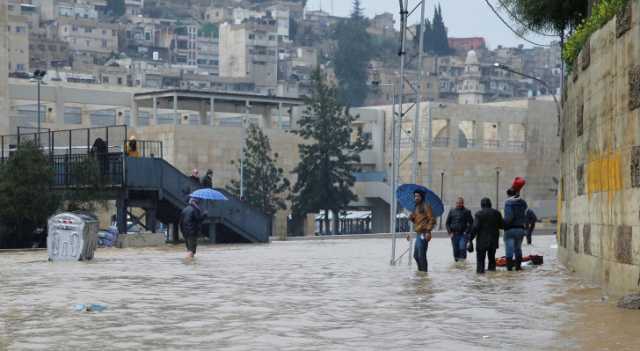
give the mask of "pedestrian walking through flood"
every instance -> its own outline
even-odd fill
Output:
[[[473,217],[470,211],[464,205],[464,198],[458,197],[456,204],[456,208],[450,210],[446,220],[446,227],[452,243],[454,260],[457,262],[466,260],[467,254],[467,242],[468,238],[467,235],[473,224]]]
[[[499,241],[500,229],[504,229],[504,222],[501,213],[497,210],[492,208],[491,200],[484,197],[481,201],[481,210],[476,213],[473,226],[470,235],[470,241],[476,240],[477,273],[481,274],[485,272],[485,260],[488,260],[488,271],[496,271],[496,259],[495,257],[496,251],[499,247]]]
[[[416,204],[414,212],[410,215],[409,219],[414,225],[416,233],[416,240],[414,248],[414,258],[418,266],[419,271],[427,272],[428,270],[427,252],[428,248],[428,244],[432,237],[431,233],[436,221],[434,217],[431,205],[425,202],[425,193],[421,191],[417,190],[414,193],[415,204]]]
[[[520,192],[525,184],[525,179],[518,177],[512,182],[512,187],[507,190],[507,195],[510,197],[505,201],[504,212],[504,216],[505,232],[504,237],[507,262],[507,268],[510,272],[515,267],[516,270],[521,270],[522,256],[522,242],[526,234],[525,230],[528,222],[526,214],[526,210],[528,206],[525,200],[520,197]]]

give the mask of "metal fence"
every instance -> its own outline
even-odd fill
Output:
[[[85,128],[52,131],[42,127],[39,134],[36,129],[31,127],[18,127],[18,134],[0,136],[0,158],[7,158],[14,152],[19,144],[27,142],[33,142],[39,144],[42,151],[48,156],[67,155],[86,155],[90,153],[93,146],[98,138],[102,139],[107,145],[107,153],[125,153],[127,149],[127,135],[128,131],[126,125]],[[161,141],[137,140],[138,157],[163,157],[163,145]]]
[[[54,173],[54,187],[61,187],[65,188],[72,187],[95,186],[100,183],[104,188],[124,185],[124,158],[122,153],[110,153],[103,155],[76,154],[50,155],[50,160]],[[82,175],[91,174],[92,170],[85,167],[96,167],[94,175],[98,177],[91,177],[88,179]],[[96,163],[88,163],[89,159],[94,159]]]

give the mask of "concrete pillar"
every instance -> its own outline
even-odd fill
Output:
[[[209,102],[210,112],[210,119],[209,121],[211,126],[216,126],[217,122],[215,116],[215,99],[212,97],[211,97]]]
[[[152,233],[156,233],[157,229],[157,212],[156,208],[150,208],[145,210],[145,224],[147,227],[148,231]]]
[[[91,115],[86,105],[82,105],[81,108],[81,124],[83,128],[90,128],[91,126]]]
[[[207,105],[203,99],[199,104],[199,113],[200,125],[208,125],[210,124],[208,120],[207,111]]]
[[[55,129],[60,130],[65,129],[64,127],[65,123],[64,119],[65,115],[65,103],[63,95],[60,87],[55,87],[55,108],[54,106],[55,113]]]
[[[134,99],[132,98],[131,110],[130,117],[129,126],[133,128],[137,128],[138,124],[138,120],[139,110],[138,102]]]
[[[267,106],[264,107],[263,122],[263,127],[266,129],[272,129],[273,127],[273,120],[272,111],[271,107]]]
[[[459,122],[458,120],[454,118],[450,118],[448,123],[449,123],[448,127],[449,131],[449,147],[456,148],[460,147],[459,146]]]
[[[173,99],[173,108],[174,120],[174,124],[180,124],[181,118],[178,113],[178,98],[177,94],[174,94]]]
[[[502,148],[507,147],[509,139],[509,124],[507,123],[499,122],[501,123],[497,123],[498,133],[498,144],[500,148]]]
[[[6,1],[2,1],[0,7],[0,117],[0,131],[3,135],[12,134],[13,132],[9,115],[9,105],[10,103],[8,87],[8,64],[9,60],[8,49],[8,35],[7,31],[8,25],[8,9]]]
[[[304,236],[315,236],[315,223],[316,215],[318,214],[312,213],[311,214],[307,214],[307,215],[304,221]]]
[[[158,124],[157,105],[158,107],[157,99],[158,98],[154,97],[152,99],[152,115],[149,122],[149,125],[156,125]]]
[[[481,121],[474,121],[475,131],[475,135],[476,143],[478,147],[482,147],[485,138],[484,133],[484,123]]]
[[[278,116],[277,117],[277,128],[279,129],[283,129],[283,122],[282,107],[282,103],[278,103],[278,107],[277,112]]]
[[[372,225],[371,223],[373,233],[385,233],[389,232],[390,222],[390,209],[389,204],[381,200],[375,200],[374,205],[371,209],[372,213]]]
[[[286,211],[278,211],[273,218],[273,222],[272,235],[282,240],[286,240],[287,236],[287,229],[288,215]]]

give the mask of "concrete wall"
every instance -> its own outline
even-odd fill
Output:
[[[471,210],[479,209],[482,197],[488,197],[496,204],[496,184],[498,189],[498,199],[501,205],[506,196],[506,190],[515,176],[523,176],[528,180],[523,195],[540,217],[556,217],[556,191],[559,178],[559,138],[557,134],[557,108],[552,101],[527,100],[500,104],[464,105],[431,103],[431,113],[433,122],[432,133],[434,144],[432,155],[432,169],[428,169],[429,104],[421,104],[419,127],[420,131],[418,153],[418,182],[427,186],[430,172],[433,179],[431,189],[440,194],[442,179],[445,205],[454,206],[457,196],[463,196]],[[368,115],[367,111],[385,112],[385,126],[381,134],[374,134],[373,145],[382,145],[385,161],[382,169],[390,178],[391,172],[390,164],[392,151],[391,134],[391,105],[356,110],[363,118]],[[405,161],[401,164],[400,183],[411,182],[412,162],[411,132],[403,137],[400,159]],[[407,116],[403,125],[403,131],[413,131],[414,109]],[[460,139],[468,139],[466,147],[460,147]],[[447,142],[446,146],[437,142]],[[496,168],[500,168],[499,178]]]
[[[10,101],[8,95],[8,64],[9,60],[8,49],[8,35],[7,31],[8,27],[8,13],[7,0],[0,0],[0,133],[7,134],[11,130],[10,125],[10,120],[8,114]]]
[[[640,7],[637,1],[631,1],[630,7],[591,37],[590,44],[585,47],[568,81],[563,120],[563,151],[561,157],[561,190],[559,200],[559,250],[562,261],[570,268],[589,278],[601,283],[608,293],[617,295],[640,290],[640,161],[640,128],[639,124],[640,88],[640,27],[639,23]]]

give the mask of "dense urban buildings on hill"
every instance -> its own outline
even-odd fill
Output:
[[[45,80],[67,81],[157,89],[164,88],[235,91],[295,97],[307,94],[312,71],[319,65],[333,82],[337,82],[334,63],[337,48],[336,27],[347,19],[324,11],[305,9],[303,1],[287,0],[274,1],[224,0],[205,1],[135,0],[112,1],[96,0],[9,0],[8,33],[9,72],[12,77],[27,77],[34,69],[45,69],[49,72]],[[420,85],[427,99],[464,103],[480,103],[556,93],[560,85],[560,47],[530,49],[521,47],[488,49],[485,37],[468,38],[448,38],[449,50],[447,55],[427,53],[422,65],[426,72]],[[381,13],[367,20],[367,32],[371,39],[374,54],[367,68],[368,93],[364,105],[390,104],[393,100],[395,83],[399,78],[399,62],[397,58],[398,34],[393,13]],[[495,61],[548,82],[550,89],[531,80],[509,74],[494,67]],[[409,76],[416,76],[418,62],[414,60],[407,65]],[[407,100],[411,101],[412,90],[407,88]]]

